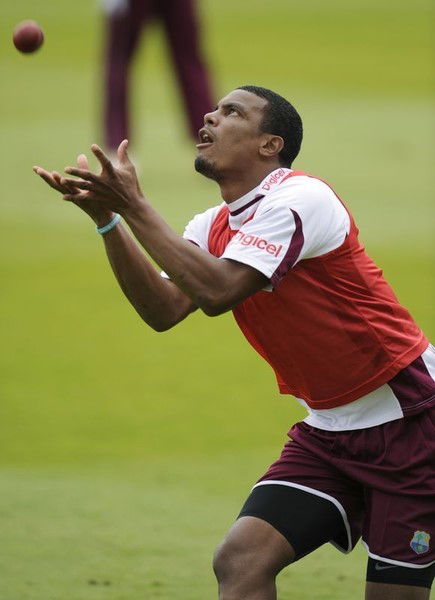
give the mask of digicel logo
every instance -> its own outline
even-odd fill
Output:
[[[233,239],[233,242],[237,242],[241,244],[246,246],[251,245],[263,250],[272,255],[278,257],[282,249],[282,245],[277,246],[277,245],[270,243],[266,240],[254,235],[247,235],[238,230]]]
[[[261,189],[267,191],[269,191],[272,185],[273,185],[280,181],[280,180],[288,171],[282,168],[280,170],[274,171],[272,175],[268,178],[262,186]]]

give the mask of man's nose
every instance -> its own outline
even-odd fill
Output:
[[[213,112],[206,113],[204,116],[204,124],[207,125],[216,125],[217,121],[217,111],[213,111]]]

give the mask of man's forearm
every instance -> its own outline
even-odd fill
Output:
[[[142,252],[122,225],[119,224],[103,236],[107,255],[113,271],[118,282],[125,295],[144,321],[157,331],[163,331],[173,326],[195,309],[191,300],[187,297],[170,282],[164,279]]]
[[[149,262],[146,268],[135,260],[133,264],[136,270],[146,269],[143,277],[151,287],[158,289],[157,300],[162,291],[169,290],[169,301],[165,294],[166,308],[172,307],[174,298],[181,302],[181,313],[175,315],[176,323],[197,306],[212,317],[227,311],[264,287],[268,281],[267,277],[250,265],[228,260],[222,260],[197,247],[176,234],[144,198],[139,185],[134,167],[127,155],[127,140],[123,140],[118,149],[119,165],[115,167],[101,149],[94,144],[91,148],[103,168],[99,175],[83,168],[67,167],[64,171],[80,179],[62,178],[61,184],[73,189],[64,198],[84,207],[92,206],[116,212],[122,215],[138,241],[159,266],[169,275],[171,282],[157,284],[156,273],[148,272]],[[108,246],[113,234],[109,232],[106,243],[111,262],[119,281],[127,296],[143,317],[142,307],[135,288],[125,281],[123,259],[115,260],[116,253],[120,248]]]
[[[169,276],[179,289],[191,298],[192,302],[207,314],[212,315],[219,314],[229,309],[249,295],[257,291],[263,282],[263,276],[259,273],[254,276],[250,273],[250,279],[247,284],[240,286],[236,285],[240,279],[246,276],[244,269],[254,270],[242,265],[235,266],[231,261],[224,261],[217,258],[177,235],[150,205],[145,201],[135,205],[134,210],[125,211],[124,217],[138,241],[155,261]],[[234,291],[240,288],[240,292]]]

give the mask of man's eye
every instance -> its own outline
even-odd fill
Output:
[[[232,114],[233,113],[238,114],[238,110],[234,107],[229,107],[228,110],[228,114]]]

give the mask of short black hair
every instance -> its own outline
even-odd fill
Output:
[[[282,137],[284,141],[284,145],[279,155],[280,165],[289,168],[298,154],[302,143],[303,131],[302,119],[293,105],[280,95],[266,88],[252,85],[244,85],[238,87],[238,89],[247,91],[265,99],[268,103],[264,109],[264,117],[260,126],[262,132],[269,133]]]

